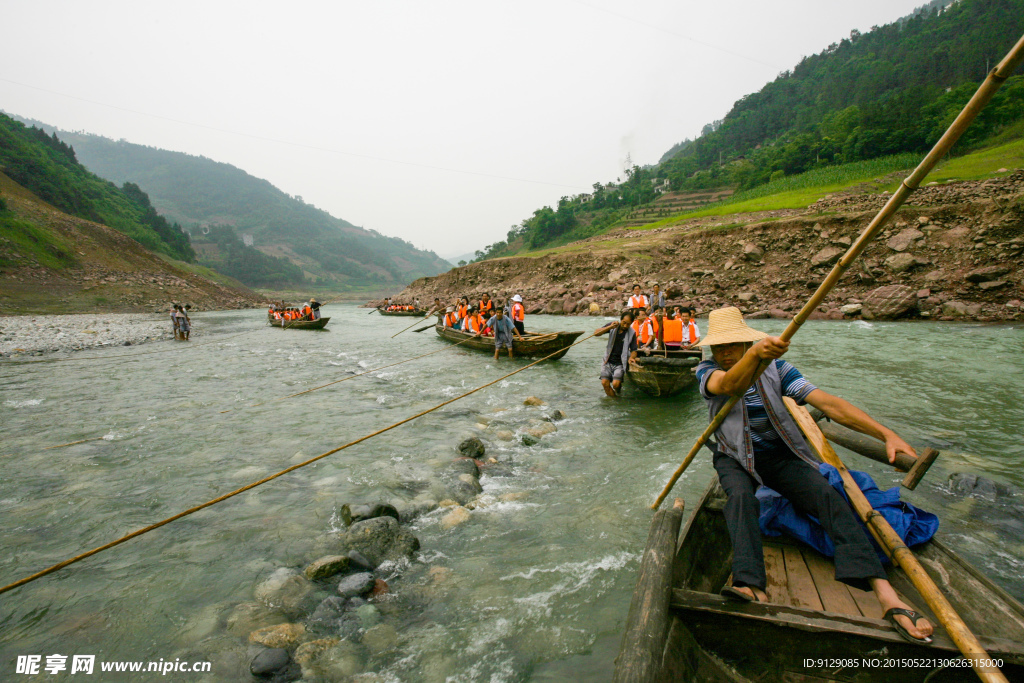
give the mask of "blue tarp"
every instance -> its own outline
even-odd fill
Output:
[[[901,501],[898,486],[882,492],[867,473],[851,470],[851,475],[875,510],[879,511],[909,547],[923,543],[932,538],[939,526],[938,516]],[[756,495],[760,503],[760,526],[762,533],[768,536],[779,536],[785,534],[803,542],[828,557],[834,557],[834,544],[817,519],[797,512],[789,501],[772,489],[762,486],[758,490]],[[848,501],[839,472],[833,467],[824,463],[818,467],[821,473]],[[888,560],[873,538],[869,536],[884,565]]]

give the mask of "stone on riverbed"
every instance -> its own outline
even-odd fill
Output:
[[[514,439],[514,433],[509,430],[499,430],[495,435],[499,440],[506,441],[510,441]]]
[[[485,453],[485,445],[478,437],[472,437],[464,440],[458,445],[457,450],[463,457],[479,459],[483,457]]]
[[[544,401],[539,398],[534,396],[531,396],[524,400],[523,404],[527,406],[538,406],[547,405]]]
[[[567,419],[567,415],[561,410],[557,409],[550,413],[550,418],[555,421],[561,421]]]
[[[269,648],[263,650],[253,658],[250,664],[250,673],[255,676],[260,677],[268,677],[272,676],[289,665],[291,659],[286,649],[282,648]]]
[[[342,598],[359,597],[364,596],[372,591],[375,585],[375,579],[372,573],[366,572],[362,572],[342,578],[337,587],[337,592]]]
[[[526,446],[532,446],[537,444],[541,439],[528,433],[523,433],[520,437],[522,444]]]
[[[349,506],[352,521],[356,522],[383,516],[390,516],[397,520],[400,518],[397,509],[392,505],[387,503],[379,502],[378,503],[359,505],[353,505]]]
[[[264,645],[269,648],[286,648],[294,645],[306,631],[302,624],[290,623],[285,623],[256,630],[249,634],[249,641]]]
[[[550,433],[554,433],[557,429],[551,422],[543,422],[535,425],[525,432],[535,437],[540,438]]]
[[[440,523],[443,529],[448,530],[469,521],[471,517],[470,513],[465,507],[459,506],[455,506],[446,514],[441,518]]]
[[[325,652],[336,645],[340,642],[340,638],[324,638],[307,642],[300,645],[295,652],[295,661],[302,669],[303,677],[312,678],[316,675],[315,669],[318,662]]]
[[[378,655],[394,648],[398,642],[398,634],[395,628],[388,624],[379,624],[369,629],[364,635],[361,642],[369,651],[373,655]]]
[[[376,565],[369,560],[359,552],[351,549],[347,554],[348,559],[349,558],[351,567],[363,571],[372,571],[376,569]]]
[[[346,637],[350,637],[359,631],[360,625],[358,618],[355,614],[356,609],[367,602],[359,597],[344,598],[340,596],[331,596],[322,601],[306,621],[306,625],[309,630],[316,633],[339,635]]]
[[[318,580],[325,579],[347,570],[350,563],[350,557],[342,555],[336,555],[323,557],[315,561],[305,568],[304,573],[307,578],[311,580]]]
[[[298,571],[290,568],[279,568],[255,588],[254,595],[257,600],[271,607],[279,609],[287,615],[292,616],[308,611],[311,607],[311,600],[315,600],[315,586]]]
[[[255,630],[263,627],[277,625],[288,621],[287,617],[281,612],[269,608],[258,602],[246,602],[235,606],[227,616],[225,622],[227,631],[234,636],[243,637]]]
[[[991,501],[998,498],[1010,496],[1013,490],[1010,486],[985,477],[964,472],[951,474],[948,481],[952,492]]]
[[[374,566],[389,560],[398,560],[411,557],[420,546],[419,540],[408,530],[401,528],[397,520],[389,516],[385,516],[354,523],[346,530],[332,535],[336,545],[344,551],[354,550],[365,556]]]

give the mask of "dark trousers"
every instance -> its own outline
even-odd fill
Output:
[[[525,330],[524,321],[513,321],[515,327],[521,335],[525,334]]]
[[[888,578],[866,533],[849,505],[818,471],[783,445],[776,450],[755,453],[755,468],[763,483],[789,500],[798,512],[815,517],[835,544],[835,579],[861,590],[870,590],[869,578]],[[728,498],[724,512],[734,552],[732,568],[734,585],[756,587],[763,590],[767,586],[759,524],[760,506],[755,494],[758,483],[736,460],[717,452],[712,461]]]

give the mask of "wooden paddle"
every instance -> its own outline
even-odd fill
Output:
[[[433,314],[433,312],[427,314],[427,316],[421,319],[414,322],[402,330],[398,332],[390,337],[393,338],[415,326],[423,322]]]
[[[435,324],[431,324],[415,330],[414,329],[414,333],[419,333],[428,329],[435,327]]]
[[[843,480],[844,488],[851,503],[860,518],[891,559],[900,566],[932,610],[946,631],[983,681],[1008,681],[1001,671],[990,664],[991,659],[980,642],[961,618],[910,550],[884,517],[875,511],[847,469],[824,436],[807,410],[788,397],[783,397],[787,408],[796,421],[810,446],[822,461],[836,468]]]

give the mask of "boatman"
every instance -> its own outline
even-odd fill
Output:
[[[652,308],[661,306],[660,307],[664,308],[666,304],[664,293],[660,291],[660,285],[656,283],[653,286],[653,290],[649,298],[649,303]]]
[[[308,305],[310,309],[311,313],[311,319],[316,320],[320,319],[321,317],[320,309],[321,305],[315,298],[311,298]]]
[[[631,309],[622,313],[618,322],[613,322],[595,331],[595,336],[600,336],[606,333],[610,332],[600,376],[601,382],[607,396],[614,398],[618,397],[624,375],[630,359],[635,358],[637,349],[635,334],[631,326],[634,318]]]
[[[500,350],[503,346],[508,349],[508,355],[509,359],[513,359],[513,335],[518,338],[521,338],[520,332],[516,329],[511,319],[505,316],[502,308],[498,308],[492,317],[488,320],[486,324],[493,332],[495,343],[495,351],[494,360],[498,362]]]
[[[635,317],[639,309],[646,310],[649,305],[649,301],[647,297],[641,293],[641,288],[639,284],[635,284],[633,287],[633,294],[628,301],[628,308],[632,310]]]
[[[525,309],[522,298],[519,294],[515,294],[512,298],[511,313],[512,320],[515,327],[521,335],[525,334],[525,326],[524,322],[525,318]]]
[[[829,394],[809,383],[792,364],[778,359],[788,350],[789,343],[746,326],[738,307],[714,310],[709,317],[709,334],[698,345],[710,347],[713,358],[702,362],[696,368],[700,392],[708,405],[711,418],[735,395],[744,394],[715,433],[713,464],[727,496],[724,514],[733,549],[732,584],[721,589],[724,596],[739,600],[766,602],[766,577],[759,522],[760,506],[754,492],[761,483],[787,498],[798,512],[817,518],[835,545],[835,579],[861,590],[874,590],[885,616],[905,639],[915,643],[931,643],[932,624],[901,601],[889,581],[867,534],[845,500],[818,471],[817,460],[784,403],[784,395],[822,410],[827,418],[884,442],[890,464],[898,451],[916,457],[915,450],[900,437],[845,400]],[[772,361],[748,390],[762,359]]]

